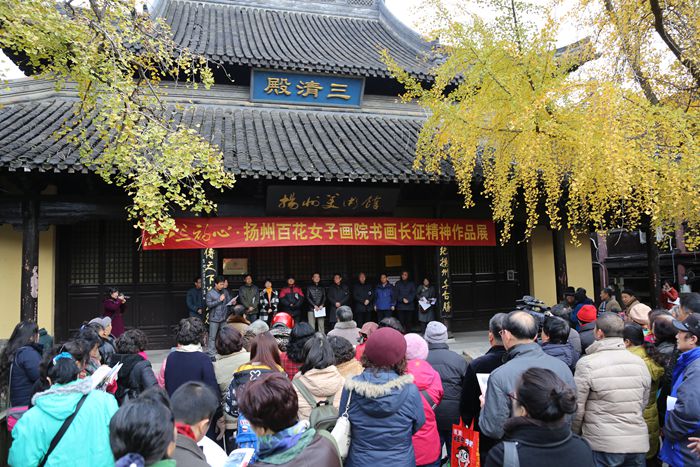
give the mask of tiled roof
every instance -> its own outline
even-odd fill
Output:
[[[389,13],[380,1],[370,14],[328,14],[336,10],[319,8],[319,12],[289,8],[275,8],[272,3],[228,0],[222,1],[163,0],[164,4],[158,11],[171,27],[175,42],[193,51],[226,64],[253,67],[264,67],[315,72],[347,74],[374,77],[389,77],[386,67],[380,58],[379,51],[385,49],[408,71],[421,79],[429,79],[431,45],[423,41]],[[299,0],[292,4],[305,5]]]
[[[197,128],[208,139],[220,147],[224,155],[225,166],[238,176],[249,178],[313,179],[391,182],[444,182],[452,179],[449,169],[440,177],[431,177],[412,168],[417,135],[423,123],[423,118],[376,114],[260,107],[202,105],[183,112],[171,107],[175,120]],[[76,149],[64,139],[56,140],[54,134],[71,116],[76,100],[60,97],[19,104],[13,104],[0,108],[0,167],[11,170],[87,172]],[[88,129],[88,136],[97,152],[100,148],[95,132]]]

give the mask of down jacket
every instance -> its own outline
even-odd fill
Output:
[[[664,374],[664,368],[654,361],[647,353],[643,346],[634,346],[627,349],[642,359],[646,365],[651,377],[650,396],[647,404],[643,412],[643,416],[648,430],[649,436],[650,448],[647,454],[648,459],[656,457],[660,446],[660,428],[659,417],[656,400],[656,395],[658,391],[661,380]]]
[[[464,380],[467,368],[467,363],[465,359],[455,352],[450,350],[447,344],[443,343],[428,343],[429,353],[427,360],[433,368],[440,375],[444,391],[443,400],[436,410],[437,425],[439,431],[452,431],[452,425],[459,423],[460,413],[460,402]]]
[[[646,453],[649,449],[649,441],[646,423],[644,422],[643,413],[650,395],[651,377],[644,360],[626,350],[622,337],[611,337],[594,342],[587,350],[587,355],[581,358],[576,366],[575,379],[577,391],[577,409],[572,429],[574,433],[582,435],[590,444],[593,450],[608,453]]]
[[[419,465],[425,465],[432,464],[441,457],[441,446],[439,434],[437,428],[435,412],[430,403],[426,398],[424,392],[427,393],[432,401],[436,406],[440,404],[443,396],[443,389],[441,380],[439,375],[430,365],[427,361],[416,359],[409,361],[407,365],[407,372],[414,376],[414,383],[421,393],[421,398],[426,419],[426,423],[413,436],[413,445],[416,455],[416,463]]]
[[[63,385],[55,384],[46,391],[36,394],[32,399],[34,406],[22,416],[12,431],[13,442],[9,453],[8,464],[16,467],[35,466],[39,464],[54,437],[64,422],[74,411],[79,401],[84,394],[88,395],[70,427],[47,460],[45,467],[83,466],[108,467],[114,466],[114,458],[110,447],[109,424],[112,417],[118,408],[115,398],[110,394],[97,390],[91,390],[92,379],[88,378]]]
[[[324,401],[333,395],[333,406],[338,409],[345,379],[340,374],[335,365],[322,369],[312,369],[303,374],[298,372],[294,377],[310,391],[318,403]],[[294,388],[297,393],[298,401],[298,416],[299,420],[309,420],[313,408],[296,386]]]
[[[348,415],[351,426],[351,444],[344,467],[373,467],[394,465],[404,467],[417,466],[411,437],[426,423],[421,397],[411,375],[400,375],[390,370],[366,369],[363,373],[346,382],[340,405],[342,414],[351,393]]]

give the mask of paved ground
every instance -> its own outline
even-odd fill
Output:
[[[489,346],[487,336],[487,331],[475,331],[471,332],[454,333],[453,338],[448,340],[448,344],[452,350],[468,358],[472,359],[484,354],[488,350]],[[169,351],[169,349],[163,350],[149,350],[147,353],[154,369],[154,371],[159,372],[162,361]]]

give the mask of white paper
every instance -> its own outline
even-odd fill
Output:
[[[486,373],[477,373],[476,375],[480,388],[482,394],[484,395],[486,394],[488,381],[490,374]]]
[[[314,311],[314,317],[317,318],[321,318],[326,317],[326,308],[324,307],[320,307],[322,308],[316,309]]]
[[[669,411],[674,410],[677,399],[676,397],[668,396],[667,397],[667,402],[666,407],[668,412]]]
[[[91,376],[91,384],[93,389],[98,388],[103,389],[107,386],[113,382],[117,380],[118,372],[122,368],[123,364],[119,362],[112,368],[106,365],[103,365],[96,369],[94,373]]]
[[[205,437],[196,444],[202,449],[206,459],[206,462],[212,467],[222,467],[226,464],[228,457],[225,451],[215,442],[205,436]]]
[[[432,305],[431,304],[425,297],[421,297],[418,302],[420,306],[424,311],[429,309]]]
[[[225,305],[227,306],[231,306],[235,305],[238,298],[238,295],[234,297]]]

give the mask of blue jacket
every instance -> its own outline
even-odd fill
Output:
[[[12,364],[12,369],[10,377],[10,385],[11,407],[28,406],[33,392],[33,387],[35,383],[39,378],[39,367],[42,357],[42,347],[37,344],[30,344],[17,349]]]
[[[377,310],[385,311],[396,305],[396,300],[394,292],[394,287],[388,282],[384,285],[378,284],[375,290],[375,299],[374,304]]]
[[[577,330],[579,330],[580,324],[577,317],[578,313],[583,306],[588,304],[595,305],[593,301],[587,297],[582,301],[576,303],[571,312],[570,319],[572,326]]]
[[[206,308],[206,304],[202,294],[202,290],[195,287],[191,287],[187,292],[186,297],[186,302],[188,310],[191,316],[201,316],[196,312],[199,308],[203,314]]]
[[[63,437],[47,460],[45,467],[83,466],[100,467],[114,466],[114,460],[111,450],[109,436],[109,422],[118,408],[115,398],[110,394],[97,390],[91,390],[91,380],[87,378],[64,385],[55,384],[46,391],[33,396],[34,407],[25,413],[15,426],[12,432],[13,440],[8,460],[13,467],[25,467],[36,466],[44,456],[50,443],[67,417],[73,413],[78,402],[85,393],[89,394],[75,418]]]
[[[542,349],[545,353],[562,361],[571,369],[572,373],[575,372],[576,364],[580,356],[574,349],[571,343],[557,344],[546,342],[541,345]]]
[[[396,307],[398,310],[413,311],[416,309],[415,301],[416,295],[416,284],[411,281],[398,280],[394,286],[395,290],[396,302],[397,303]],[[407,299],[408,303],[404,303],[403,299]]]
[[[672,467],[695,466],[700,465],[700,459],[687,448],[689,437],[700,437],[700,398],[697,393],[697,389],[700,385],[700,347],[685,352],[679,357],[674,374],[673,384],[670,396],[677,398],[674,409],[668,409],[666,413],[665,424],[663,429],[664,437],[660,458]]]
[[[344,412],[350,392],[351,396],[348,414],[351,426],[351,443],[345,467],[362,467],[395,466],[408,467],[416,465],[415,456],[411,436],[418,431],[425,422],[422,400],[417,388],[413,383],[413,375],[398,376],[394,371],[376,371],[368,368],[361,374],[346,381],[339,407],[340,414]]]

